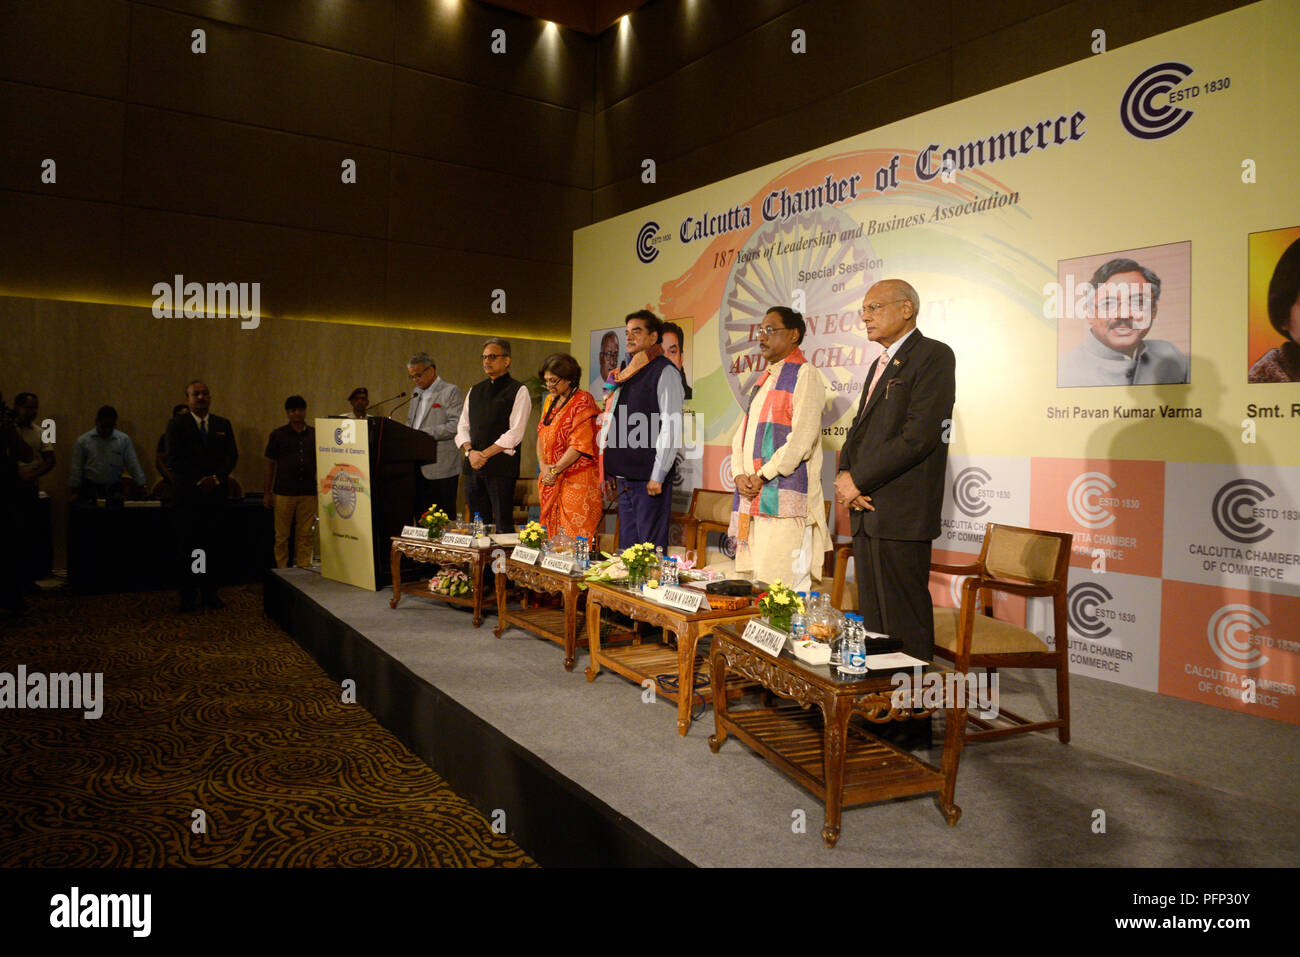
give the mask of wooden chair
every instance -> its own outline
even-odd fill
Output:
[[[1072,534],[989,523],[978,560],[967,564],[931,563],[931,570],[968,577],[962,584],[960,609],[935,608],[935,655],[953,661],[956,671],[966,674],[973,667],[984,666],[992,676],[1001,667],[1052,669],[1056,672],[1058,718],[1035,722],[1001,708],[998,717],[1011,723],[1000,727],[968,711],[968,720],[982,730],[965,734],[966,741],[994,738],[1020,733],[1056,728],[1061,744],[1070,742],[1069,714],[1067,604],[1068,575]],[[1035,633],[992,617],[992,595],[995,591],[1027,597],[1049,597],[1053,598],[1055,650],[1051,650]],[[983,614],[976,613],[982,598]]]
[[[852,544],[839,544],[833,550],[834,562],[830,595],[832,606],[842,612],[856,611],[859,606],[856,582],[847,578],[847,565],[853,554]]]

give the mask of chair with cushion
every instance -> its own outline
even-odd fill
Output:
[[[727,577],[734,575],[734,561],[716,550],[711,553],[707,546],[708,532],[719,532],[725,535],[728,528],[732,509],[733,493],[719,490],[697,488],[693,491],[689,509],[681,518],[683,550],[694,551],[696,566],[701,569],[712,568]]]
[[[1035,722],[1001,708],[997,719],[1008,723],[1000,726],[968,712],[968,720],[982,730],[966,733],[966,742],[1055,728],[1061,743],[1069,743],[1068,639],[1066,614],[1069,564],[1072,534],[989,523],[978,560],[967,564],[931,563],[931,570],[968,578],[962,582],[961,608],[935,608],[935,655],[952,661],[957,672],[966,673],[973,667],[985,667],[992,676],[1001,667],[1052,669],[1056,672],[1058,718]],[[1030,630],[992,618],[992,595],[995,591],[1026,597],[1049,597],[1053,598],[1055,651]],[[982,600],[983,613],[977,613]]]

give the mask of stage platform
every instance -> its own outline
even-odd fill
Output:
[[[954,866],[1294,866],[1300,859],[1300,728],[1081,677],[1072,677],[1073,743],[1062,747],[1053,735],[1031,735],[965,747],[955,788],[961,821],[949,828],[931,798],[902,799],[845,810],[838,846],[828,850],[820,838],[822,803],[733,737],[714,755],[705,742],[714,729],[710,710],[679,738],[671,702],[642,703],[642,689],[607,671],[589,684],[582,648],[572,673],[562,670],[562,648],[513,628],[494,638],[495,614],[474,630],[469,614],[430,600],[410,596],[390,610],[391,592],[368,593],[294,568],[268,574],[265,610],[337,680],[355,679],[358,701],[490,819],[504,817],[506,831],[543,866],[821,866],[866,867]],[[1054,696],[1021,672],[1002,677],[1002,703],[1013,710],[1043,708]],[[1095,833],[1097,810],[1105,811],[1105,833]],[[938,748],[921,756],[938,763]]]

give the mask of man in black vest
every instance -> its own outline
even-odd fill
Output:
[[[470,388],[460,415],[455,441],[465,457],[466,497],[471,515],[478,513],[496,525],[499,533],[513,533],[513,500],[515,485],[520,473],[518,449],[531,412],[531,398],[526,388],[510,376],[511,350],[509,341],[492,337],[483,344],[482,361],[487,378]]]
[[[620,549],[647,541],[667,549],[673,468],[681,440],[683,378],[674,364],[665,356],[660,345],[663,323],[654,313],[642,309],[626,317],[626,341],[631,360],[614,376],[618,385],[615,402],[603,433],[604,475],[618,480]]]
[[[181,551],[181,611],[195,609],[195,592],[201,592],[204,604],[211,608],[224,607],[217,594],[217,552],[220,542],[221,513],[227,499],[228,479],[236,464],[238,456],[231,422],[221,417],[209,414],[210,392],[204,383],[194,379],[186,389],[188,414],[173,416],[167,427],[164,439],[164,459],[175,480],[173,498],[177,535]]]

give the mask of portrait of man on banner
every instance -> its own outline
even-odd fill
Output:
[[[1190,382],[1190,242],[1105,253],[1061,262],[1058,268],[1059,290],[1056,303],[1058,322],[1058,388],[1073,387],[1178,384]]]

